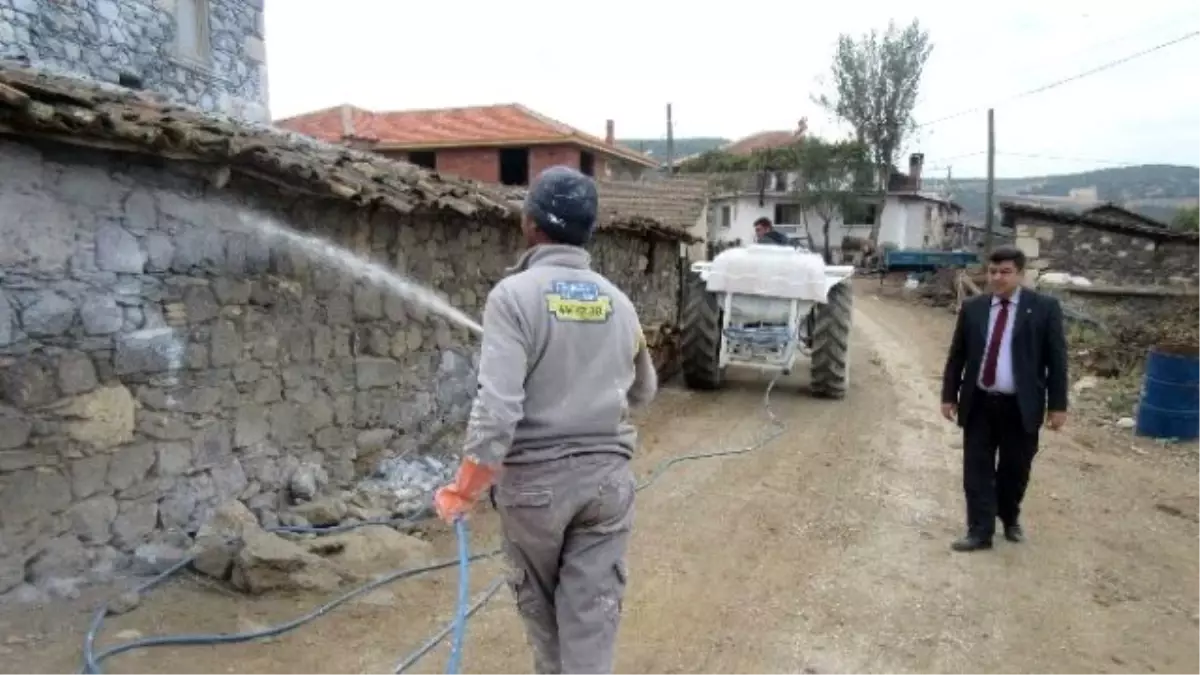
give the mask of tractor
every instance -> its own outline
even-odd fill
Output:
[[[849,346],[852,318],[852,266],[827,266],[821,255],[784,246],[758,244],[724,250],[711,261],[693,263],[685,295],[681,341],[683,373],[688,388],[710,390],[722,387],[727,366],[750,368],[789,375],[799,354],[810,358],[812,395],[823,398],[838,399],[845,397],[849,379]]]

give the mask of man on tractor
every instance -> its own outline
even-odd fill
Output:
[[[757,244],[762,244],[788,246],[791,245],[786,235],[774,229],[772,221],[766,217],[761,217],[754,222],[754,226]]]

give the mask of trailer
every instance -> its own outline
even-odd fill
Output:
[[[898,272],[920,273],[931,272],[944,268],[962,268],[977,264],[979,260],[979,255],[973,252],[965,251],[952,251],[909,249],[885,251],[881,269],[882,274]]]

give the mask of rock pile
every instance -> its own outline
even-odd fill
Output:
[[[349,490],[326,494],[329,478],[324,469],[315,464],[300,464],[287,483],[292,506],[279,512],[273,505],[261,505],[255,510],[236,499],[221,505],[198,533],[189,554],[195,556],[193,567],[203,574],[224,581],[245,592],[257,594],[275,590],[330,591],[346,583],[361,581],[381,571],[426,563],[432,554],[428,543],[385,525],[366,525],[348,531],[322,536],[297,530],[412,519],[426,511],[431,492],[450,477],[449,465],[426,455],[415,459],[387,458],[380,462],[374,474]],[[270,531],[278,527],[286,528],[277,534]],[[380,438],[381,446],[391,438]],[[174,557],[166,554],[164,562]]]
[[[51,598],[75,598],[86,584],[108,582],[119,576],[145,577],[159,574],[192,555],[198,556],[192,565],[197,571],[255,593],[278,588],[326,589],[335,587],[377,564],[389,569],[405,565],[407,560],[423,559],[426,543],[386,525],[369,525],[343,533],[317,537],[312,533],[270,533],[277,528],[323,528],[379,522],[399,527],[397,520],[414,519],[427,511],[432,491],[449,480],[453,473],[450,464],[431,456],[393,457],[380,461],[373,473],[349,490],[331,491],[329,474],[317,463],[300,463],[285,484],[288,505],[260,494],[245,500],[228,500],[218,507],[193,537],[177,529],[158,531],[126,556],[110,549],[88,550],[72,538],[60,538],[27,566],[9,592],[0,595],[0,603],[37,604]]]
[[[383,525],[369,525],[347,532],[326,536],[276,534],[262,529],[249,509],[239,501],[230,501],[217,508],[212,519],[202,527],[190,552],[195,570],[247,593],[258,594],[279,590],[332,591],[344,584],[362,582],[386,570],[427,564],[432,558],[432,547],[426,542]]]
[[[350,489],[334,494],[320,495],[329,481],[325,473],[318,465],[301,465],[289,481],[289,492],[294,505],[281,512],[271,508],[254,509],[263,525],[269,529],[278,525],[292,528],[327,527],[416,517],[426,511],[433,491],[449,480],[452,474],[448,464],[434,457],[424,456],[411,459],[396,457],[382,460],[374,473]]]

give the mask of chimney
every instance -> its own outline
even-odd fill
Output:
[[[910,155],[909,164],[909,177],[912,185],[912,189],[918,191],[921,189],[922,181],[922,173],[924,157],[922,153],[914,153]]]
[[[341,117],[342,135],[342,139],[352,139],[355,135],[355,130],[351,106],[347,104],[343,104],[340,108]]]
[[[611,145],[615,144],[615,126],[613,120],[606,120],[606,133],[605,140],[606,144]]]

